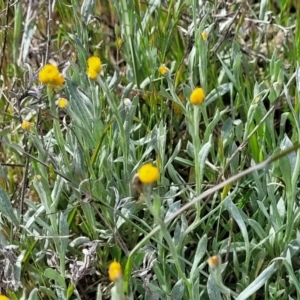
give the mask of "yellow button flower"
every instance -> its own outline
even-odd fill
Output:
[[[215,255],[211,257],[210,258],[209,256],[208,263],[211,268],[215,268],[221,264],[221,259],[219,255]]]
[[[163,64],[158,68],[159,73],[163,76],[164,76],[168,73],[169,69]]]
[[[58,76],[54,78],[53,82],[51,84],[54,86],[58,87],[63,85],[65,81],[64,77],[59,73],[59,74]]]
[[[123,42],[122,38],[118,37],[116,40],[115,44],[118,50],[120,50],[124,42]]]
[[[9,300],[9,298],[4,295],[0,295],[0,300]]]
[[[205,93],[203,89],[201,88],[197,88],[191,93],[190,98],[190,102],[194,105],[199,105],[203,103],[205,98]]]
[[[115,281],[122,277],[123,275],[122,271],[122,267],[121,267],[120,263],[114,261],[109,265],[109,269],[108,274],[109,272],[109,278],[111,281]]]
[[[63,109],[67,107],[69,103],[67,99],[63,98],[59,98],[57,102],[58,107]]]
[[[138,175],[140,180],[143,184],[152,184],[157,181],[159,177],[159,173],[158,168],[149,163],[142,165],[141,167],[138,171]]]
[[[87,69],[87,75],[93,80],[95,80],[98,76],[98,75],[101,70],[102,64],[100,58],[95,56],[91,56],[87,61],[88,68]]]
[[[95,56],[93,56],[89,58],[87,62],[88,66],[89,69],[94,70],[94,71],[99,73],[101,69],[102,64],[100,58]]]
[[[54,86],[62,86],[65,80],[64,78],[56,66],[49,64],[47,64],[40,70],[39,75],[39,81],[44,84],[48,84]]]
[[[32,125],[31,123],[25,120],[21,125],[22,129],[25,131],[29,131],[31,129]]]
[[[87,72],[88,77],[93,80],[96,80],[98,76],[98,72],[95,71],[91,69],[88,69]]]

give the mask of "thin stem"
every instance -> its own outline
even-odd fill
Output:
[[[192,136],[193,141],[194,151],[195,171],[196,191],[196,196],[200,195],[201,191],[202,178],[199,158],[199,154],[201,146],[199,135],[200,114],[200,111],[199,106],[193,106],[193,114],[194,112],[193,124],[189,124],[191,125],[193,130],[190,131],[193,132],[193,138]],[[198,202],[196,204],[196,208],[197,218],[200,217],[201,208],[201,204],[202,203]]]

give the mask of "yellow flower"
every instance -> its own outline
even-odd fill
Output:
[[[65,80],[64,78],[56,66],[49,64],[47,64],[40,70],[39,75],[39,81],[44,84],[48,84],[54,86],[62,86]]]
[[[123,42],[122,38],[119,37],[117,38],[115,43],[118,50],[118,52],[121,48],[123,44]]]
[[[57,104],[59,108],[63,108],[62,109],[67,107],[69,103],[67,99],[63,98],[59,98]]]
[[[159,73],[163,76],[164,76],[168,73],[169,69],[163,64],[158,68]]]
[[[88,69],[87,72],[88,77],[93,80],[96,80],[98,76],[98,72],[95,71],[91,69]]]
[[[53,82],[51,83],[53,86],[57,86],[58,87],[63,85],[65,80],[63,76],[59,73],[59,74],[58,76],[54,78]]]
[[[0,295],[0,300],[9,300],[9,298],[4,295]]]
[[[112,262],[109,266],[109,278],[111,281],[115,281],[122,277],[123,275],[122,271],[122,267],[121,267],[120,263],[113,261],[115,262]]]
[[[214,268],[215,268],[221,264],[221,259],[219,255],[215,255],[211,257],[208,260],[209,267]]]
[[[93,70],[98,73],[100,72],[102,64],[100,58],[95,56],[90,57],[87,61],[88,69]]]
[[[207,34],[204,30],[201,34],[203,40],[206,41],[207,39]]]
[[[93,80],[97,79],[98,75],[101,70],[102,64],[100,58],[95,56],[91,56],[87,61],[88,69],[87,67],[87,72],[86,72],[89,78]]]
[[[94,70],[95,72],[99,73],[101,69],[101,65],[102,66],[100,58],[95,56],[93,56],[89,58],[87,62],[88,66],[88,67],[90,70]]]
[[[27,131],[31,129],[32,125],[31,123],[25,120],[21,125],[22,129],[25,131]]]
[[[138,175],[141,182],[145,184],[151,184],[157,181],[159,177],[159,173],[158,168],[149,163],[142,165],[141,167],[138,171]]]
[[[205,97],[205,93],[203,89],[201,88],[197,88],[191,93],[190,98],[190,102],[194,105],[199,105],[203,103]]]

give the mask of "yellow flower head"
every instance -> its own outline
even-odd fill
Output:
[[[63,98],[59,98],[57,102],[58,107],[64,109],[62,108],[66,108],[67,107],[69,103],[67,99]]]
[[[56,66],[49,64],[47,64],[40,70],[39,75],[39,81],[44,84],[48,84],[54,86],[62,86],[65,80],[64,78]]]
[[[123,276],[121,264],[120,266],[120,263],[113,261],[115,262],[112,262],[109,266],[109,272],[108,270],[110,280],[112,281],[116,281],[117,280]]]
[[[0,295],[0,300],[9,300],[9,298],[4,295]]]
[[[205,98],[205,93],[203,89],[201,88],[197,88],[191,93],[190,98],[190,102],[194,105],[199,105],[203,103]]]
[[[122,38],[119,37],[117,38],[115,43],[118,50],[120,50],[123,44],[123,42]]]
[[[149,163],[142,165],[141,167],[138,171],[138,175],[140,180],[143,184],[152,184],[157,181],[159,177],[159,173],[158,168]]]
[[[203,40],[206,41],[207,39],[207,34],[204,30],[201,34]]]
[[[31,123],[25,120],[21,125],[22,129],[25,131],[29,131],[31,129],[32,125]]]
[[[87,61],[88,69],[91,70],[92,70],[98,73],[100,72],[102,64],[100,58],[95,56],[90,57]]]
[[[98,72],[95,71],[91,69],[88,69],[87,72],[88,77],[93,80],[96,80],[98,76]]]
[[[54,86],[58,87],[63,85],[65,81],[64,77],[59,73],[60,74],[56,77],[55,78],[51,84]]]
[[[93,80],[96,80],[100,71],[101,71],[102,64],[100,58],[95,56],[91,56],[87,61],[88,69],[87,67],[87,72],[86,72],[89,78]]]
[[[211,257],[208,260],[209,267],[214,268],[215,268],[221,264],[221,259],[219,255],[215,255]]]
[[[164,76],[168,73],[169,69],[163,64],[158,68],[159,73],[163,76]]]

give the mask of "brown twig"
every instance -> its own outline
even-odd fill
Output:
[[[4,61],[5,53],[6,44],[7,40],[8,31],[9,13],[9,0],[7,0],[6,7],[5,24],[4,35],[2,47],[1,52],[2,52],[0,64],[0,74],[3,74],[2,69]]]
[[[47,27],[47,37],[46,52],[44,60],[44,64],[46,64],[49,58],[49,54],[51,46],[51,37],[52,19],[52,0],[48,0],[48,4]]]

